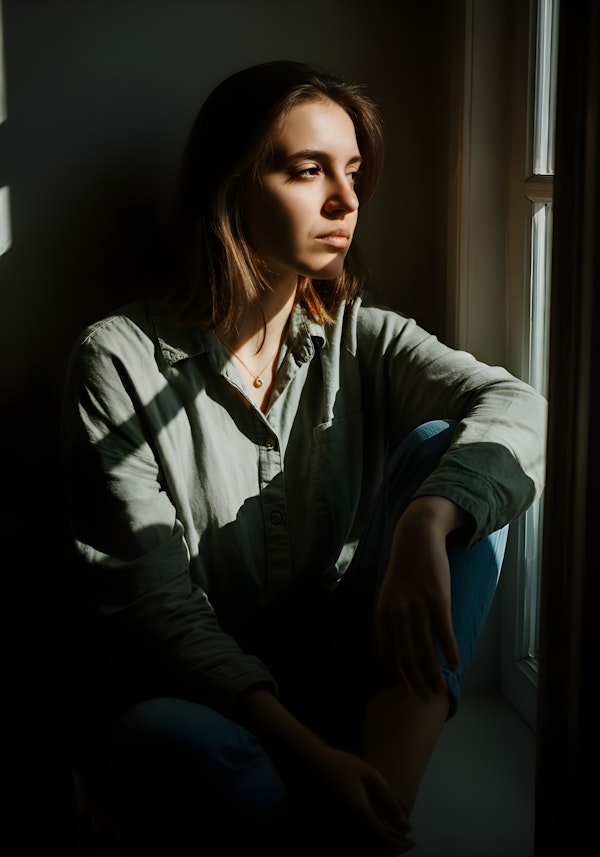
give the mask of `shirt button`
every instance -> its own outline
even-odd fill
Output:
[[[270,513],[270,519],[271,523],[275,524],[279,524],[283,521],[283,516],[282,512],[278,510],[275,510]]]

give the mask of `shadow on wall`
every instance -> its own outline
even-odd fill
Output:
[[[151,191],[154,186],[152,165],[129,164],[120,160],[118,164],[104,163],[101,173],[89,174],[85,185],[79,187],[77,198],[72,201],[70,210],[69,247],[61,254],[68,262],[70,268],[67,288],[75,289],[80,285],[78,328],[135,297],[147,293],[163,275],[169,276],[165,256],[166,244],[166,209]]]
[[[4,519],[7,544],[12,545],[11,572],[8,576],[6,598],[11,607],[5,626],[9,689],[19,683],[32,665],[31,654],[27,653],[28,667],[22,660],[34,639],[73,621],[72,582],[66,572],[71,555],[60,455],[60,407],[66,367],[72,344],[84,326],[131,299],[152,289],[165,270],[166,218],[147,189],[154,187],[150,170],[141,165],[120,163],[118,171],[106,163],[101,173],[88,173],[86,182],[79,182],[61,217],[49,222],[33,254],[27,252],[27,242],[16,243],[1,261],[8,282],[21,283],[35,282],[42,268],[47,274],[43,297],[37,301],[26,294],[9,294],[9,300],[16,303],[15,318],[26,311],[31,322],[24,332],[13,324],[11,353],[17,358],[4,363],[4,430],[11,461],[5,479],[5,491],[10,500]],[[32,308],[20,308],[29,298]]]

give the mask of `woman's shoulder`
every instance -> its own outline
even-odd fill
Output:
[[[346,318],[352,320],[355,325],[368,329],[372,327],[376,329],[386,325],[391,325],[400,328],[413,321],[400,310],[372,292],[363,291],[346,309]]]
[[[171,311],[153,299],[140,298],[104,315],[86,326],[77,339],[72,350],[72,363],[89,366],[93,365],[97,370],[106,364],[127,366],[133,371],[148,371],[153,367],[161,374],[179,361],[206,351],[209,333],[198,326],[185,326],[175,320]]]
[[[103,349],[118,346],[126,341],[144,341],[151,338],[153,329],[152,316],[152,310],[148,301],[144,299],[138,299],[113,310],[88,323],[83,329],[77,339],[75,345],[76,349],[90,350]]]
[[[73,344],[68,362],[67,375],[80,379],[86,384],[92,382],[100,387],[112,384],[115,377],[123,373],[132,378],[140,375],[155,374],[153,367],[157,367],[156,356],[157,352],[151,306],[145,299],[139,299],[109,312],[86,325],[81,331]]]
[[[358,346],[363,342],[375,339],[379,341],[393,339],[410,329],[418,327],[413,319],[405,315],[399,310],[387,304],[371,292],[365,291],[350,304],[343,307],[343,316],[340,320],[344,328],[344,338],[346,342],[353,341]]]

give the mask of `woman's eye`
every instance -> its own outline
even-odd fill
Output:
[[[299,170],[295,172],[295,176],[302,179],[305,178],[311,178],[323,172],[320,166],[311,166]]]

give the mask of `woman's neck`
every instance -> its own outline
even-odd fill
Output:
[[[223,343],[236,361],[249,397],[263,412],[267,411],[275,380],[279,352],[287,330],[289,319],[295,303],[297,288],[297,284],[284,293],[281,288],[268,294],[255,306],[250,307],[244,316],[237,334],[223,339]]]
[[[249,307],[242,319],[237,333],[228,337],[224,341],[225,345],[233,352],[239,352],[249,356],[263,357],[278,351],[287,329],[289,319],[296,300],[297,283],[286,290],[279,288],[263,295],[259,301]]]

